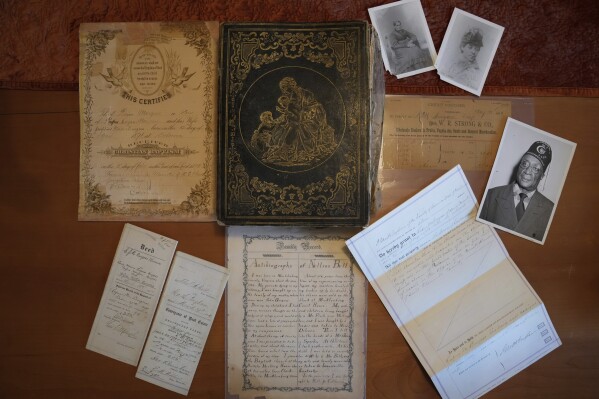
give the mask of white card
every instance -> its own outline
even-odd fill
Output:
[[[229,273],[227,269],[181,252],[177,252],[148,339],[136,374],[138,378],[184,395],[188,394],[193,378],[227,281]]]
[[[131,365],[137,365],[170,265],[178,241],[176,241],[129,224],[125,224],[100,303],[88,340],[86,348]]]

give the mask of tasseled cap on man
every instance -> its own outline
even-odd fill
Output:
[[[461,40],[461,47],[465,46],[467,44],[471,44],[471,45],[479,48],[483,47],[483,37],[479,29],[477,28],[472,28],[466,32],[463,36]]]
[[[542,141],[537,141],[533,143],[525,154],[529,154],[535,157],[542,163],[544,170],[546,170],[551,161],[552,157],[552,151],[550,146],[546,143]]]

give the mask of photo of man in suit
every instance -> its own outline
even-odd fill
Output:
[[[522,156],[515,172],[515,180],[510,184],[489,189],[486,194],[479,218],[514,231],[540,241],[543,240],[546,229],[552,214],[554,203],[537,190],[540,181],[544,175],[552,159],[552,151],[550,146],[542,141],[535,141]]]

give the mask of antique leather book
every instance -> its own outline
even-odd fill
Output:
[[[382,71],[379,67],[377,44],[373,31],[365,21],[302,24],[292,23],[226,23],[221,26],[221,66],[219,128],[217,216],[220,222],[227,225],[261,225],[363,226],[368,223],[372,189],[380,146],[378,129],[382,113]]]

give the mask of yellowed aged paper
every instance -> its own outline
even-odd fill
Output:
[[[188,395],[198,365],[221,299],[228,277],[228,270],[220,266],[181,252],[177,252],[148,336],[135,377],[183,395]]]
[[[215,221],[216,165],[216,105],[218,50],[218,22],[114,23],[82,24],[80,30],[80,102],[81,128],[79,220],[90,220]]]
[[[177,244],[176,241],[130,224],[125,224],[87,343],[85,348],[131,365],[137,365],[164,285]]]
[[[345,248],[345,240],[352,232],[337,229],[319,230],[302,228],[260,227],[235,226],[227,228],[227,261],[230,273],[227,297],[227,398],[244,399],[264,398],[269,399],[315,398],[322,399],[363,399],[365,395],[367,282]]]
[[[490,170],[494,160],[504,126],[511,113],[511,102],[503,100],[461,99],[434,97],[402,96],[387,95],[385,99],[385,105],[383,131],[383,169],[436,169],[447,170],[460,163],[464,170]]]

